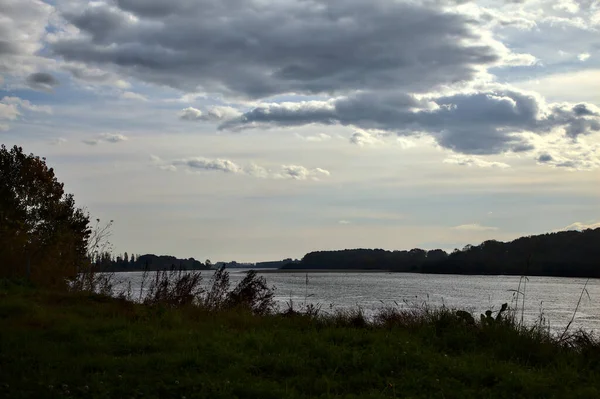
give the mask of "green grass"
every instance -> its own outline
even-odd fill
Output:
[[[562,345],[537,331],[521,331],[505,325],[475,326],[463,323],[450,312],[439,312],[414,320],[392,318],[378,326],[366,325],[350,315],[327,319],[302,316],[285,317],[280,315],[256,316],[244,311],[209,312],[193,307],[174,309],[146,306],[90,294],[39,291],[28,287],[0,284],[0,398],[328,398],[332,397],[363,398],[600,398],[600,352],[596,344]]]

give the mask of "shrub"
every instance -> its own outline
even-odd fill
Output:
[[[171,307],[179,307],[196,303],[205,290],[201,287],[202,277],[200,272],[186,272],[173,270],[169,271],[157,271],[155,277],[150,283],[147,294],[145,296],[143,302],[149,305],[163,305]]]
[[[267,286],[266,279],[261,276],[257,276],[256,271],[250,270],[245,277],[227,296],[226,306],[231,308],[238,307],[242,307],[250,309],[253,313],[262,315],[270,313],[275,309],[274,294],[274,289]]]
[[[210,311],[215,311],[229,309],[246,309],[255,314],[264,315],[271,313],[276,309],[274,298],[274,288],[269,288],[264,277],[258,276],[254,270],[249,271],[245,277],[231,291],[229,273],[223,268],[219,268],[210,279],[208,289],[203,287],[201,272],[197,271],[188,272],[181,270],[157,271],[154,277],[149,283],[145,292],[141,293],[141,302],[148,305],[157,305],[171,307],[180,307],[190,305],[198,306]],[[143,285],[145,285],[145,276]]]

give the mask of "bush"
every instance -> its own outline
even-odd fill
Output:
[[[222,267],[215,272],[210,281],[208,289],[203,288],[201,272],[185,272],[180,270],[162,271],[157,271],[154,278],[150,282],[146,292],[142,293],[141,302],[150,305],[157,305],[171,307],[179,307],[192,305],[212,311],[231,309],[245,309],[259,315],[265,315],[273,312],[276,307],[274,300],[274,289],[268,287],[264,277],[259,277],[254,270],[250,270],[245,277],[234,289],[230,291],[230,284],[229,273]]]
[[[265,277],[257,276],[256,271],[250,270],[245,277],[227,296],[226,306],[231,308],[240,307],[246,308],[252,311],[253,313],[262,315],[270,313],[275,309],[274,294],[274,289],[270,289],[267,285]]]

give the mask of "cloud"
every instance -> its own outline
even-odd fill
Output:
[[[543,153],[538,156],[537,161],[540,163],[547,163],[553,161],[554,159],[551,154],[545,153]]]
[[[8,104],[0,102],[0,120],[15,120],[20,114],[18,109],[16,105],[14,104]]]
[[[90,6],[87,2],[73,1],[59,7],[60,16],[73,27],[70,34],[63,35],[50,43],[49,50],[66,61],[101,67],[125,76],[190,92],[198,91],[251,98],[262,98],[284,93],[310,94],[323,93],[348,93],[357,90],[378,90],[392,88],[413,92],[426,92],[439,86],[471,81],[483,68],[519,58],[489,36],[482,36],[477,22],[469,16],[446,11],[439,6],[409,2],[342,0],[308,2],[301,0],[293,0],[272,4],[258,0],[194,1],[184,0],[160,1],[116,0],[112,2],[99,1]]]
[[[25,76],[42,67],[50,66],[55,62],[36,54],[43,48],[43,44],[54,8],[50,5],[40,0],[3,0],[1,5],[0,22],[0,74]]]
[[[191,158],[187,159],[173,161],[171,165],[177,167],[181,166],[185,166],[193,170],[209,170],[220,171],[228,173],[243,173],[243,168],[238,165],[230,160],[222,159],[212,159],[214,160],[203,158]]]
[[[590,58],[590,54],[588,53],[582,53],[577,56],[577,57],[579,60],[583,62],[589,59]]]
[[[127,139],[129,138],[121,134],[107,133],[103,133],[100,137],[101,140],[112,143],[116,143],[129,140]]]
[[[483,226],[479,224],[475,223],[471,224],[466,224],[453,227],[452,228],[452,229],[462,231],[475,231],[479,232],[486,231],[495,231],[499,229],[496,227]]]
[[[54,88],[58,86],[59,82],[54,76],[48,73],[40,72],[30,74],[27,78],[26,81],[29,87],[36,90],[48,92],[52,92]]]
[[[104,133],[94,138],[86,139],[82,140],[82,142],[88,145],[93,146],[97,145],[103,142],[110,143],[117,143],[129,140],[127,136],[121,134],[109,133]]]
[[[283,165],[281,168],[281,172],[283,176],[287,178],[291,178],[295,180],[306,180],[310,178],[317,180],[320,177],[326,176],[330,176],[330,172],[326,170],[321,168],[309,169],[303,166],[297,165]]]
[[[299,165],[282,165],[278,168],[272,169],[259,165],[253,163],[243,166],[231,160],[218,158],[213,159],[202,157],[197,157],[178,159],[171,161],[164,161],[159,157],[152,155],[151,160],[154,165],[161,169],[171,171],[176,171],[181,169],[193,172],[213,171],[217,171],[230,174],[236,174],[250,176],[258,178],[275,179],[308,180],[318,180],[322,177],[330,176],[330,172],[321,168],[310,169]]]
[[[600,168],[600,131],[592,135],[584,137],[580,137],[576,140],[554,133],[543,139],[533,136],[530,137],[530,141],[536,146],[535,159],[538,164],[555,168],[566,169],[574,171],[582,171]]]
[[[165,3],[158,0],[101,0],[93,2],[73,0],[57,4],[57,14],[64,23],[60,34],[52,34],[45,51],[64,61],[63,67],[79,80],[127,88],[129,78],[175,89],[197,96],[217,96],[220,103],[239,104],[248,99],[256,100],[244,114],[232,106],[188,107],[180,111],[179,119],[220,123],[220,129],[236,130],[254,128],[301,126],[311,124],[351,126],[357,130],[350,141],[362,146],[377,143],[385,136],[395,134],[401,137],[429,135],[439,145],[460,154],[483,155],[511,152],[532,152],[536,150],[523,134],[531,132],[542,136],[558,128],[575,140],[600,129],[600,115],[579,113],[577,107],[592,108],[582,102],[547,104],[540,96],[491,82],[505,79],[495,79],[492,73],[512,73],[514,65],[540,67],[545,60],[534,54],[512,52],[509,48],[528,49],[519,45],[519,35],[536,38],[536,29],[559,31],[553,25],[575,30],[569,19],[577,19],[577,29],[590,33],[593,10],[587,3],[562,1],[556,8],[546,4],[501,5],[499,12],[489,5],[463,1],[393,2],[382,0],[366,3],[359,0],[306,1],[296,0],[267,4],[261,0],[226,0],[222,2],[175,0]],[[272,98],[295,98],[316,95],[323,100],[274,102]],[[137,95],[126,91],[123,98],[142,99]],[[576,47],[572,54],[586,55],[585,49]]]
[[[561,229],[563,231],[575,230],[580,231],[588,229],[593,229],[600,228],[600,222],[595,222],[597,223],[591,222],[587,223],[579,222],[575,222]]]
[[[120,77],[116,74],[99,68],[81,63],[73,62],[66,62],[60,67],[64,70],[70,73],[75,79],[81,83],[92,87],[99,86],[108,86],[120,89],[127,89],[131,87],[130,83]]]
[[[230,120],[240,116],[242,113],[238,110],[232,107],[226,106],[213,106],[204,111],[204,112],[193,107],[189,107],[182,110],[179,114],[179,119],[190,121],[197,121],[220,122]]]
[[[320,134],[313,135],[303,136],[305,135],[296,134],[296,136],[302,140],[310,142],[322,142],[331,140],[333,138],[329,135],[324,133],[318,133]]]
[[[51,114],[53,109],[49,106],[40,106],[32,104],[30,101],[22,99],[18,97],[11,96],[7,96],[1,99],[0,103],[6,104],[13,105],[23,110],[34,112]]]
[[[403,149],[407,149],[412,148],[416,146],[416,144],[413,140],[402,137],[397,137],[396,141],[399,146]]]
[[[128,91],[121,93],[121,98],[128,100],[140,101],[147,102],[148,100],[145,96],[141,95],[141,94]]]
[[[5,124],[0,124],[0,132],[9,130],[9,125]]]
[[[203,115],[202,111],[193,107],[189,107],[184,109],[179,113],[179,118],[183,120],[187,120],[192,121],[197,120],[201,120],[201,119]]]
[[[339,219],[338,224],[345,225],[351,224],[351,222],[347,220],[340,220]]]
[[[67,142],[68,140],[64,138],[60,137],[54,139],[49,142],[50,145],[61,145]]]
[[[5,96],[0,101],[0,122],[5,121],[11,121],[15,120],[21,116],[23,111],[43,113],[52,113],[50,106],[37,106],[26,100],[24,100],[18,97],[10,96]],[[5,131],[9,129],[9,125],[2,122],[0,130]]]
[[[455,155],[444,159],[443,163],[453,164],[470,167],[473,166],[484,168],[499,168],[503,169],[506,168],[510,168],[510,165],[500,162],[494,162],[486,161],[482,159],[475,157],[471,157],[459,155]]]
[[[463,92],[444,96],[418,98],[409,94],[393,92],[363,93],[328,101],[307,101],[295,103],[264,103],[246,112],[239,117],[221,124],[220,129],[236,130],[253,127],[268,128],[274,126],[295,126],[316,123],[327,125],[337,124],[353,126],[360,129],[351,141],[359,144],[375,143],[383,132],[405,136],[428,134],[441,146],[459,153],[480,155],[530,151],[534,149],[533,145],[525,139],[522,133],[530,131],[542,136],[555,129],[562,129],[568,137],[575,138],[600,130],[600,113],[597,106],[585,103],[560,103],[546,104],[544,100],[534,94],[500,86],[497,90]],[[376,134],[369,133],[375,130],[380,131]]]
[[[381,133],[372,132],[361,129],[355,129],[355,133],[351,136],[350,141],[353,145],[354,144],[361,146],[371,145],[383,143],[381,139],[382,135]]]

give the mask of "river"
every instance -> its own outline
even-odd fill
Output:
[[[519,286],[520,276],[477,276],[374,272],[279,272],[271,270],[258,273],[265,277],[269,285],[276,288],[276,300],[280,308],[285,310],[291,300],[295,308],[311,303],[320,306],[325,313],[338,309],[361,307],[367,316],[372,316],[374,312],[384,306],[408,307],[425,305],[434,307],[439,306],[468,310],[477,315],[488,309],[497,310],[504,303],[514,304],[514,292]],[[521,281],[521,290],[525,290],[525,303],[524,320],[531,325],[543,314],[553,333],[560,333],[571,319],[587,280],[578,278],[529,277],[527,281]],[[582,328],[596,332],[600,331],[600,280],[590,279],[570,329]],[[143,273],[139,272],[117,273],[121,288],[131,281],[133,294],[139,293]],[[232,286],[244,277],[247,270],[239,269],[229,269]],[[207,282],[214,271],[203,271],[204,281]],[[522,307],[522,297],[518,305]]]

